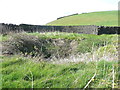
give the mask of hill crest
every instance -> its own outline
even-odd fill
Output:
[[[108,11],[94,12],[87,13],[77,14],[79,13],[70,15],[57,18],[57,20],[47,23],[46,25],[55,26],[72,26],[87,25],[91,25],[106,26],[118,26],[118,11],[116,10],[117,11],[113,10],[115,11]]]

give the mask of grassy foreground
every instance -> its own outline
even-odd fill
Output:
[[[103,11],[101,12],[94,12],[81,14],[72,16],[65,17],[51,22],[49,23],[47,23],[47,25],[51,25],[62,26],[67,26],[82,25],[95,25],[102,26],[100,25],[107,26],[118,26],[118,11]]]
[[[118,72],[118,63],[114,61],[107,61],[101,60],[103,61],[85,63],[85,62],[74,63],[62,64],[53,64],[49,62],[36,62],[32,59],[28,59],[21,57],[17,56],[13,56],[11,57],[2,57],[3,61],[2,59],[2,88],[84,88],[90,80],[92,80],[88,87],[91,88],[112,88],[114,85],[114,88],[118,88]],[[96,72],[96,76],[92,79],[91,79],[95,74]],[[114,75],[114,78],[113,77]],[[114,80],[114,83],[113,81]]]
[[[5,36],[1,36],[2,40],[0,42],[3,42],[8,45],[9,50],[14,50],[14,48],[20,51],[20,53],[13,55],[2,56],[0,57],[1,61],[0,64],[2,76],[2,82],[1,87],[4,88],[85,88],[87,85],[87,88],[118,88],[118,75],[119,77],[118,70],[118,58],[117,54],[118,42],[118,35],[89,35],[85,34],[65,33],[55,32],[53,33],[27,33],[7,35]],[[79,54],[81,55],[76,63],[76,57],[69,59],[69,54],[67,58],[69,62],[70,61],[74,61],[65,63],[64,58],[57,57],[58,53],[60,55],[65,55],[65,57],[68,53],[69,48],[74,48],[70,50],[76,52],[72,52],[70,56],[73,55]],[[53,60],[48,59],[54,56],[52,55],[56,56],[56,60],[58,61],[61,59],[63,63],[57,63]],[[30,53],[33,56],[37,52],[39,52],[37,57],[30,57]],[[45,55],[45,56],[42,60],[38,60],[38,59],[41,55]],[[47,60],[50,60],[48,61],[44,60],[45,59],[47,54]],[[23,55],[20,55],[21,52]]]

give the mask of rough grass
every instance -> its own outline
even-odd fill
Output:
[[[13,48],[15,45],[16,49],[22,48],[22,50],[25,49],[24,55],[19,56],[21,55],[1,56],[1,60],[0,65],[2,67],[0,70],[2,73],[2,88],[84,88],[94,75],[96,72],[96,75],[94,79],[92,79],[92,80],[88,86],[88,88],[113,88],[113,84],[114,84],[114,88],[118,88],[118,75],[119,77],[118,68],[118,55],[117,51],[118,45],[118,35],[89,35],[85,34],[65,33],[56,32],[52,33],[25,33],[12,35],[12,36],[8,35],[1,37],[4,38],[1,42],[7,44]],[[52,57],[50,61],[49,55],[47,61],[43,57],[41,60],[41,53],[39,56],[33,57],[29,57],[29,56],[34,54],[38,51],[41,50],[41,44],[43,44],[42,51],[45,55],[50,54],[55,56],[56,54],[56,50],[58,55],[62,55],[61,51],[64,52],[64,55],[69,54],[66,50],[66,48],[70,47],[68,44],[71,44],[75,51],[70,57],[62,58],[61,57],[53,59]],[[57,47],[52,47],[53,43],[54,42],[56,46]],[[31,50],[29,54],[27,50]],[[62,46],[60,45],[64,42]],[[78,53],[78,57],[76,56]],[[113,80],[113,76],[115,77]],[[67,43],[67,47],[66,46]]]
[[[118,35],[90,35],[84,34],[66,33],[55,32],[53,33],[30,33],[16,34],[12,36],[11,37],[8,41],[3,41],[3,53],[6,52],[15,54],[18,53],[28,54],[33,56],[38,55],[43,55],[43,57],[49,58],[55,56],[55,57],[59,57],[63,58],[68,56],[72,54],[80,54],[85,53],[92,52],[93,48],[96,50],[101,47],[108,45],[114,45],[116,50],[117,46],[118,40]]]
[[[107,26],[118,26],[118,11],[104,11],[102,12],[94,12],[82,14],[71,16],[65,17],[51,22],[46,25],[50,25],[63,26],[67,26],[82,25],[95,25],[102,26],[100,25]]]
[[[118,69],[118,63],[115,61],[104,61],[104,60],[96,62],[87,62],[89,63],[83,62],[76,63],[58,64],[53,64],[49,62],[35,62],[35,61],[31,59],[27,59],[19,56],[14,56],[10,57],[2,57],[2,70],[1,68],[2,76],[2,88],[84,88],[85,86],[88,82],[93,76],[96,71],[96,76],[92,81],[88,87],[91,88],[112,88],[112,79],[113,81],[112,74],[112,66],[114,65],[115,76],[114,85],[116,89],[118,86],[118,73],[117,75]]]

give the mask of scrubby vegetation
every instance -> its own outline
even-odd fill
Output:
[[[2,40],[0,42],[2,43],[3,47],[1,59],[2,59],[1,64],[0,64],[2,68],[1,70],[2,74],[2,87],[5,88],[118,88],[118,75],[119,77],[118,70],[118,35],[94,35],[69,33],[51,32],[53,33],[48,32],[46,33],[25,33],[13,34],[1,36]]]
[[[104,48],[107,48],[108,53],[110,48],[111,49],[112,47],[112,51],[117,51],[113,53],[116,54],[117,52],[118,36],[119,35],[90,35],[84,34],[66,33],[55,32],[53,33],[40,33],[42,34],[36,33],[25,33],[12,35],[8,41],[4,41],[3,44],[3,55],[4,53],[13,54],[20,53],[33,56],[40,55],[38,56],[43,56],[45,58],[56,57],[63,58],[68,56],[71,55],[87,53],[93,53],[93,48],[95,52],[99,47],[99,49],[100,50],[102,50],[101,47]],[[7,35],[6,37],[8,37]],[[5,40],[4,38],[3,40]]]
[[[72,16],[65,17],[51,22],[47,24],[47,25],[66,26],[67,24],[67,26],[82,25],[95,25],[102,26],[100,25],[105,26],[118,26],[118,11],[104,11],[100,12],[97,12],[85,13]]]

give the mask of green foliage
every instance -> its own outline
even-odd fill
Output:
[[[100,47],[97,51],[97,53],[101,54],[106,53],[116,53],[117,51],[117,46],[111,45],[107,45],[103,47]]]
[[[8,40],[10,36],[8,35],[2,35],[1,33],[0,38],[0,42],[5,41],[7,41]]]
[[[119,74],[117,73],[118,71],[118,65],[117,61],[105,61],[107,60],[97,61],[98,62],[88,60],[87,62],[82,62],[66,63],[58,64],[54,64],[50,61],[45,61],[45,56],[49,60],[51,55],[55,56],[55,55],[63,55],[70,54],[69,50],[74,51],[76,51],[74,53],[70,53],[74,55],[78,53],[98,53],[103,54],[106,49],[106,53],[107,52],[115,54],[117,52],[116,50],[118,42],[118,35],[90,35],[84,34],[66,33],[55,32],[51,33],[31,33],[17,34],[12,36],[11,39],[6,39],[6,40],[2,42],[5,43],[4,46],[6,45],[10,46],[10,50],[15,47],[15,49],[20,50],[24,56],[34,56],[38,54],[40,54],[36,57],[32,57],[14,56],[16,55],[8,56],[1,56],[1,62],[0,66],[2,67],[0,70],[2,73],[2,88],[32,88],[32,84],[34,88],[84,88],[85,86],[93,76],[96,71],[96,76],[92,81],[88,87],[91,88],[112,88],[113,72],[113,67],[114,65],[115,77],[115,81],[114,85],[116,89],[118,86],[118,78]],[[60,56],[57,60],[61,59],[62,56]],[[44,55],[45,55],[43,59],[40,58]],[[7,36],[2,36],[5,37]],[[74,49],[69,49],[72,48]]]
[[[97,77],[99,78],[95,78],[94,82],[96,83],[92,83],[91,86],[92,88],[96,87],[97,88],[111,88],[113,82],[111,82],[113,79],[113,65],[115,70],[116,70],[115,73],[116,73],[115,76],[115,80],[114,84],[115,88],[118,88],[118,75],[119,77],[118,73],[119,75],[118,70],[118,62],[112,61],[111,62],[109,61],[110,62],[103,60],[99,62],[98,61],[98,66],[97,66],[99,70],[98,71],[99,75],[98,73],[96,77]]]
[[[82,38],[83,34],[72,33],[58,32],[46,32],[44,33],[25,33],[28,35],[33,35],[39,38],[50,39],[50,38],[53,39],[64,39],[75,40],[73,39],[78,40],[84,39]]]
[[[84,35],[84,39],[79,42],[78,51],[81,51],[81,53],[92,52],[93,50],[94,48],[94,50],[107,45],[117,45],[117,39],[115,39],[119,37],[116,35],[98,35],[100,36],[96,35]]]
[[[94,12],[82,14],[71,16],[65,17],[51,22],[46,25],[48,25],[65,26],[67,25],[68,26],[83,25],[97,25],[102,26],[100,25],[107,26],[118,26],[118,11],[104,11],[100,12]]]
[[[33,79],[33,87],[36,88],[84,88],[85,86],[92,77],[96,71],[97,73],[97,75],[93,81],[92,79],[91,85],[90,83],[89,88],[111,88],[112,86],[112,65],[114,65],[115,72],[117,73],[118,69],[117,62],[113,61],[111,62],[106,61],[90,62],[87,63],[83,62],[76,63],[60,64],[53,64],[49,62],[35,62],[30,59],[26,59],[22,57],[17,56],[13,56],[11,57],[3,57],[2,64],[2,88],[31,88],[32,86],[32,77]],[[117,85],[117,79],[118,75],[116,74],[115,75],[115,82]]]

